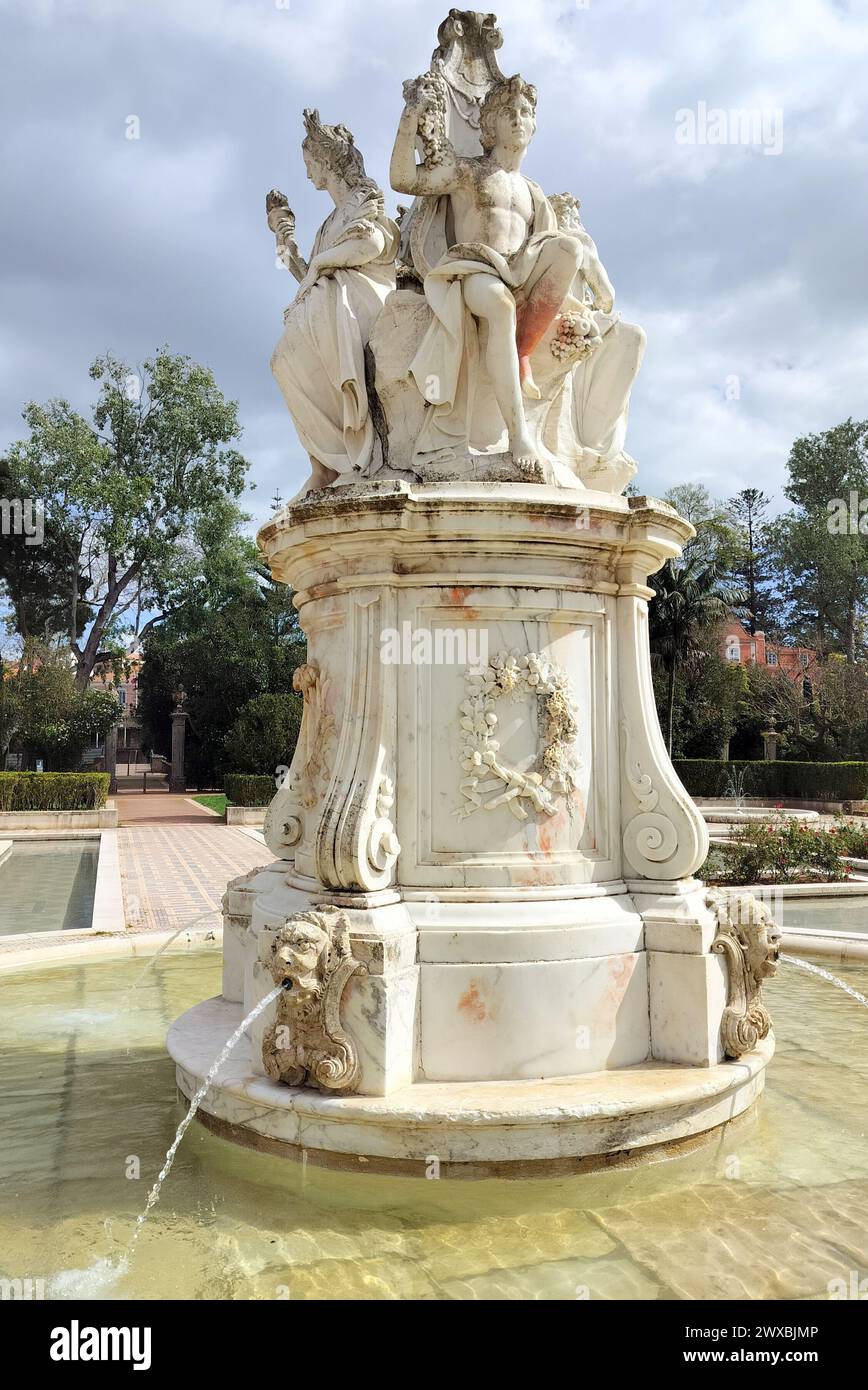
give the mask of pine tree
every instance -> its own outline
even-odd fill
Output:
[[[770,537],[767,513],[771,499],[758,488],[746,488],[730,499],[728,505],[728,516],[741,537],[731,570],[732,576],[745,592],[745,602],[738,613],[753,636],[758,630],[772,636],[778,630],[780,601],[774,589],[770,548]]]

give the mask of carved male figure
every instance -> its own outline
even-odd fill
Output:
[[[480,114],[481,156],[458,156],[446,139],[430,139],[431,111],[442,105],[441,78],[428,74],[405,86],[405,102],[391,161],[391,184],[399,192],[415,196],[449,196],[449,250],[425,278],[425,292],[436,316],[411,369],[423,395],[446,415],[456,404],[463,358],[476,353],[476,343],[468,340],[466,312],[482,330],[487,372],[508,433],[510,449],[518,466],[532,468],[536,463],[536,448],[525,418],[523,398],[539,399],[529,357],[563,306],[586,253],[581,238],[559,229],[556,216],[541,189],[519,171],[536,126],[536,89],[517,75],[493,86],[483,101]],[[427,156],[417,166],[415,151],[419,133]]]

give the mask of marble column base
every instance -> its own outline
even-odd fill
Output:
[[[575,888],[572,896],[471,901],[453,897],[431,900],[408,893],[403,901],[346,908],[353,953],[363,966],[342,997],[342,1020],[359,1052],[359,1094],[388,1095],[414,1082],[545,1080],[630,1067],[651,1059],[690,1066],[712,1066],[724,1060],[718,1030],[726,999],[726,969],[721,957],[711,952],[715,920],[695,879],[669,884],[604,884]],[[272,989],[268,943],[273,931],[294,915],[335,899],[294,885],[288,861],[277,861],[230,883],[225,899],[223,997],[250,1010]],[[264,1075],[260,1046],[274,1018],[273,1006],[251,1025],[252,1071]]]
[[[765,1069],[774,1051],[772,1036],[737,1061],[688,1068],[654,1060],[623,1068],[539,1081],[416,1082],[385,1096],[328,1096],[309,1089],[288,1087],[253,1073],[248,1040],[238,1045],[202,1104],[200,1117],[220,1134],[248,1146],[296,1157],[303,1151],[336,1165],[424,1173],[436,1163],[470,1174],[528,1175],[528,1164],[584,1168],[617,1155],[652,1156],[710,1134],[750,1109],[763,1089]],[[220,997],[192,1007],[174,1023],[167,1040],[182,1094],[193,1096],[226,1039],[241,1020],[241,1005]]]

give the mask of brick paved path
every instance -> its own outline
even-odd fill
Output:
[[[228,880],[274,858],[267,847],[234,827],[229,827],[206,815],[207,824],[186,824],[179,820],[161,825],[121,826],[118,831],[119,853],[127,923],[134,931],[171,930],[190,924],[195,917],[214,908],[214,918],[198,923],[200,930],[219,923],[220,902]]]
[[[197,804],[189,796],[156,791],[145,793],[138,792],[118,793],[114,798],[120,825],[132,824],[172,822],[177,824],[210,822],[219,824],[219,819],[205,807]]]

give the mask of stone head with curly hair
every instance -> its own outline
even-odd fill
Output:
[[[488,153],[493,149],[498,140],[499,119],[504,112],[512,117],[514,137],[526,145],[534,133],[536,126],[537,89],[517,74],[492,86],[483,101],[480,112],[480,138],[483,150]]]

